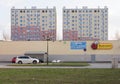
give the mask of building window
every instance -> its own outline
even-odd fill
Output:
[[[48,27],[51,28],[51,26]]]
[[[15,18],[12,18],[12,22],[14,19]]]
[[[14,24],[14,22],[11,23]]]
[[[17,13],[18,11],[19,10],[14,11]]]
[[[19,25],[22,26],[22,24]]]
[[[104,19],[107,20],[107,18]]]
[[[36,24],[36,22],[33,23]]]
[[[82,28],[82,26],[79,26],[79,28]]]
[[[85,22],[82,23],[85,24]]]
[[[108,16],[108,14],[105,14],[105,16]]]
[[[69,13],[69,10],[67,10],[67,13]]]
[[[37,14],[37,16],[40,16],[40,14]]]
[[[18,23],[19,22],[14,23],[17,25]]]
[[[14,16],[14,14],[11,15]]]
[[[22,13],[22,10],[20,10],[20,13]]]
[[[14,11],[11,12],[14,13]]]
[[[44,22],[44,20],[41,21]]]
[[[79,14],[80,17],[83,15]]]
[[[44,18],[44,16],[41,17]]]
[[[39,13],[40,11],[41,10],[36,11]]]
[[[40,22],[37,23],[40,24]]]
[[[78,11],[81,12],[81,10]]]
[[[74,11],[77,13],[77,10]]]
[[[98,10],[94,10],[95,14],[97,11]]]
[[[25,13],[25,10],[22,12]]]
[[[44,13],[44,10],[42,10],[42,13]]]
[[[27,14],[28,13],[31,11],[27,10]]]
[[[49,10],[49,13],[51,13],[51,10]]]
[[[45,30],[44,26],[42,29],[43,30]]]
[[[104,11],[107,12],[107,10]]]
[[[28,17],[31,15],[27,14]]]
[[[63,23],[66,24],[66,22]]]
[[[74,10],[72,10],[72,13],[74,13]]]

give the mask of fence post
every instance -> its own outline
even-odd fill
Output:
[[[94,54],[92,54],[91,57],[91,62],[94,63],[95,63],[96,59],[96,55]]]
[[[117,57],[113,57],[112,60],[112,68],[118,68],[118,58]]]

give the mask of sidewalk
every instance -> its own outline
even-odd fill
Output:
[[[81,67],[77,66],[78,67],[74,66],[8,66],[7,67],[8,63],[6,64],[2,64],[1,62],[0,67],[1,68],[112,68],[112,64],[110,63],[90,63],[89,62],[90,66],[79,66]],[[118,68],[120,68],[120,62],[118,65]]]
[[[91,65],[86,67],[87,68],[112,68],[112,63],[88,63]],[[118,68],[120,68],[120,64],[118,64]]]

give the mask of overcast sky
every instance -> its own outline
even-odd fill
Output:
[[[116,33],[119,33],[120,36],[120,0],[0,0],[0,11],[1,9],[0,16],[0,39],[2,39],[3,32],[9,35],[10,35],[10,28],[11,30],[10,23],[11,23],[10,20],[10,9],[14,6],[16,8],[25,8],[23,7],[31,8],[31,6],[36,6],[38,8],[44,8],[48,7],[49,8],[53,8],[55,5],[57,12],[57,39],[62,39],[62,9],[65,5],[66,8],[74,8],[79,7],[77,8],[82,8],[82,6],[88,6],[88,8],[98,8],[98,6],[102,8],[104,8],[104,6],[107,6],[108,8],[108,30],[109,40],[113,40],[117,39],[115,37]]]

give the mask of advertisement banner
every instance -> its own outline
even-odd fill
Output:
[[[102,43],[98,44],[97,48],[100,49],[112,49],[112,47],[113,47],[111,43]]]
[[[94,50],[109,50],[113,48],[113,44],[111,43],[105,43],[95,42],[91,44],[91,48]]]
[[[82,42],[72,41],[70,44],[71,49],[74,50],[78,50],[83,49],[81,50],[86,49],[86,42]]]

